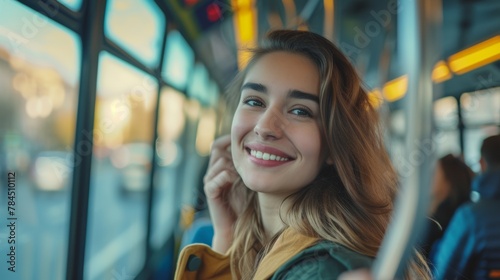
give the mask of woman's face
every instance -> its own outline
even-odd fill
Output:
[[[248,71],[242,86],[240,100],[232,123],[231,136],[231,147],[234,164],[243,181],[247,187],[258,192],[280,195],[288,195],[307,185],[317,176],[325,159],[321,152],[322,148],[319,119],[319,103],[318,99],[320,83],[319,72],[315,64],[308,58],[301,55],[285,52],[274,52],[262,56]]]

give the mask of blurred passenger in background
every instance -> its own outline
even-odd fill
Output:
[[[442,241],[433,260],[436,279],[500,279],[500,134],[486,138],[483,142],[481,149],[481,157],[480,161],[482,174],[476,177],[471,189],[479,194],[478,199],[475,203],[468,203],[462,206],[457,210],[444,234]]]
[[[437,241],[442,238],[443,234],[456,210],[464,203],[470,201],[470,195],[472,179],[474,175],[472,171],[461,159],[449,154],[437,160],[431,191],[431,200],[429,225],[421,243],[422,248],[422,252],[427,258],[433,252],[433,248]]]

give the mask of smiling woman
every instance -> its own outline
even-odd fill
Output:
[[[248,188],[261,193],[272,194],[274,202],[268,202],[278,206],[285,197],[310,183],[317,175],[324,160],[321,151],[321,139],[319,121],[319,107],[318,100],[319,84],[319,73],[312,61],[301,55],[285,52],[274,52],[263,56],[248,72],[242,88],[240,101],[233,119],[231,146],[233,161],[237,171]],[[276,232],[271,232],[267,235],[272,236]]]
[[[370,103],[367,93],[361,86],[361,81],[345,56],[328,40],[311,32],[299,31],[276,31],[269,33],[244,70],[237,75],[229,90],[229,97],[234,99],[234,115],[230,134],[215,141],[207,173],[204,179],[204,187],[214,228],[213,250],[199,245],[192,245],[185,248],[179,259],[176,279],[204,279],[214,277],[241,279],[336,279],[343,271],[370,266],[378,250],[390,219],[397,188],[397,177],[382,142],[377,113]],[[428,269],[417,252],[416,259],[409,263],[406,279],[429,279]],[[206,265],[195,268],[190,264],[199,257]]]

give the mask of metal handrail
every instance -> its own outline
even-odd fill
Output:
[[[431,74],[433,65],[439,56],[438,35],[442,16],[441,1],[423,0],[402,0],[398,9],[398,42],[399,56],[403,72],[408,74],[408,90],[405,99],[405,115],[407,131],[406,138],[406,153],[405,160],[411,164],[412,170],[401,177],[402,187],[395,205],[394,216],[386,234],[372,270],[373,278],[377,280],[402,279],[409,260],[415,252],[414,245],[424,228],[429,198],[430,168],[433,149],[432,144],[432,115],[433,85],[431,79]],[[419,148],[424,143],[431,148],[424,150]]]

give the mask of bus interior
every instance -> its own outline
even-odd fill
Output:
[[[432,169],[432,159],[450,153],[460,156],[475,172],[479,171],[479,145],[486,136],[500,134],[500,0],[444,0],[440,1],[354,0],[253,0],[0,0],[0,192],[0,221],[7,222],[7,172],[16,173],[16,272],[8,271],[9,230],[4,225],[0,230],[0,279],[172,279],[178,250],[186,243],[186,231],[195,222],[207,231],[194,239],[210,241],[202,179],[207,166],[212,140],[227,132],[227,105],[224,90],[246,62],[247,52],[267,32],[274,29],[311,30],[336,43],[356,67],[382,120],[387,149],[401,176],[411,168]],[[425,139],[419,136],[418,155],[426,160],[419,163],[408,161],[408,133],[427,118],[431,127]],[[432,87],[425,94],[431,97],[428,103],[410,103],[416,73]],[[404,66],[413,47],[421,56],[425,70]],[[431,10],[416,16],[410,5],[424,5]],[[417,118],[409,122],[407,112],[414,106]]]

